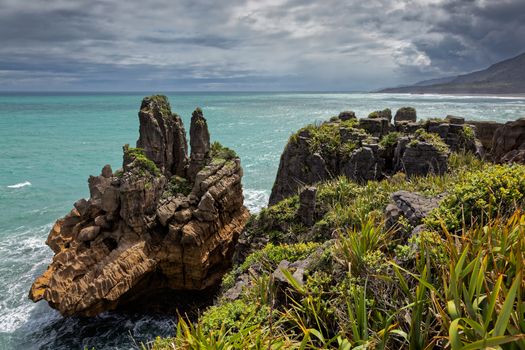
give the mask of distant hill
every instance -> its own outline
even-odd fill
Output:
[[[420,82],[410,86],[399,87],[383,89],[377,92],[392,93],[441,93],[446,94],[451,93],[502,94],[525,93],[525,53],[513,58],[494,64],[487,69],[459,76],[428,80]]]

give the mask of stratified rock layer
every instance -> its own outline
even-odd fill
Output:
[[[197,154],[188,161],[185,134],[181,119],[172,113],[165,96],[153,96],[144,99],[139,113],[140,135],[136,150],[125,145],[123,170],[113,173],[109,165],[103,168],[101,175],[89,177],[90,198],[77,201],[70,213],[56,222],[46,242],[55,253],[51,263],[43,274],[32,285],[29,296],[34,301],[45,300],[64,315],[92,316],[104,311],[128,305],[137,301],[155,304],[156,300],[150,296],[161,290],[176,292],[203,291],[215,288],[230,265],[234,244],[250,216],[243,204],[240,160],[233,156],[221,158],[211,152],[206,122],[200,110],[195,111],[198,116],[198,125],[192,125],[192,155]],[[189,166],[196,160],[197,164],[188,177]]]
[[[421,176],[429,173],[442,174],[447,170],[450,151],[459,152],[469,151],[481,157],[484,152],[483,146],[476,136],[476,127],[465,123],[463,118],[450,116],[443,120],[429,120],[416,123],[416,109],[409,107],[403,107],[396,112],[394,124],[391,124],[391,113],[389,109],[370,113],[368,118],[356,119],[355,113],[347,111],[318,126],[309,126],[302,129],[291,137],[283,152],[269,202],[270,207],[287,197],[297,194],[302,187],[331,179],[342,175],[359,182],[378,180],[399,171],[409,176]]]

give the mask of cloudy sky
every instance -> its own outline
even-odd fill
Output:
[[[362,91],[462,73],[483,68],[499,60],[525,52],[525,0],[223,0],[121,0],[0,0],[0,90],[78,90],[82,91],[209,90],[265,90]]]

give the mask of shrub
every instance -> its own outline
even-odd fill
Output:
[[[220,143],[216,141],[214,142],[213,142],[210,148],[210,154],[212,158],[228,160],[232,159],[237,158],[237,155],[235,151],[226,147],[225,147]]]
[[[400,133],[398,132],[391,132],[386,135],[380,140],[379,145],[384,148],[389,148],[394,147],[397,143],[400,136]]]
[[[237,332],[240,328],[256,325],[268,319],[270,312],[269,308],[242,300],[234,300],[236,301],[227,302],[217,306],[213,306],[206,310],[201,317],[201,323],[204,332],[209,332],[213,330],[217,330],[223,328],[228,330],[231,332]]]
[[[467,173],[462,177],[462,181],[454,186],[440,204],[439,208],[426,218],[425,223],[432,227],[439,227],[441,220],[449,230],[459,230],[465,222],[468,226],[473,222],[493,217],[497,214],[504,216],[511,213],[522,206],[525,200],[525,166],[519,165],[487,165],[480,170]]]
[[[185,196],[189,195],[192,189],[192,187],[188,180],[179,176],[175,176],[177,175],[171,177],[170,181],[166,189],[165,195],[170,196],[168,195],[173,195],[182,194]]]
[[[140,148],[130,148],[129,145],[124,145],[124,155],[125,159],[132,161],[134,166],[138,167],[141,171],[142,170],[148,171],[151,175],[157,176],[161,174],[156,164],[145,155],[144,149]]]

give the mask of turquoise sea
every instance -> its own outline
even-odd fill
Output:
[[[42,272],[52,257],[52,252],[44,243],[52,223],[69,211],[76,199],[88,196],[87,178],[91,174],[98,174],[105,164],[111,164],[114,170],[120,167],[123,144],[134,144],[138,136],[138,110],[142,97],[149,93],[95,93],[17,94],[0,94],[0,349],[82,349],[86,347],[100,349],[129,349],[158,335],[165,336],[173,334],[175,317],[148,315],[128,315],[104,314],[94,319],[63,318],[43,302],[34,304],[26,298],[33,279]],[[244,172],[245,203],[254,213],[266,204],[277,169],[280,155],[291,133],[306,124],[326,119],[342,110],[353,110],[361,117],[372,111],[387,108],[394,110],[402,106],[415,106],[420,118],[441,117],[451,114],[477,120],[494,120],[503,122],[525,116],[525,97],[452,96],[342,93],[166,93],[170,99],[173,111],[181,115],[189,129],[189,119],[195,107],[201,106],[208,121],[212,138],[237,151],[241,158]]]

